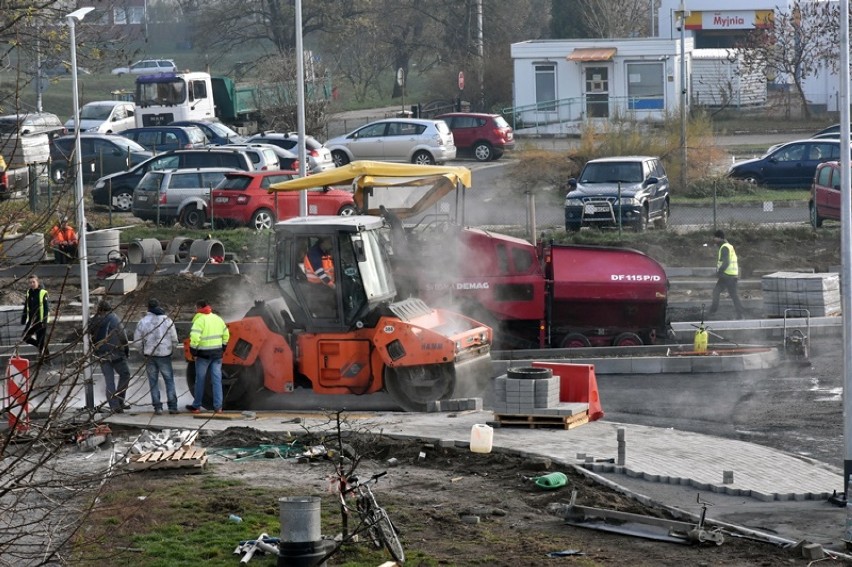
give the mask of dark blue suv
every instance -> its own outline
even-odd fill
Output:
[[[221,145],[232,144],[240,144],[245,143],[246,138],[220,122],[210,121],[176,121],[169,124],[172,126],[195,126],[199,128],[204,132],[209,144]]]
[[[133,128],[121,131],[120,135],[130,139],[149,150],[157,153],[171,150],[201,148],[207,145],[208,141],[204,133],[200,128],[193,126],[156,126]]]

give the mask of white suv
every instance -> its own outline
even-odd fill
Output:
[[[328,140],[325,145],[331,152],[335,163],[338,167],[354,160],[371,160],[401,162],[429,165],[440,164],[456,158],[456,150],[453,135],[446,123],[442,120],[393,118],[381,120],[368,124],[348,134]]]
[[[177,68],[173,60],[168,60],[155,59],[151,60],[141,60],[127,66],[114,68],[110,71],[114,75],[133,74],[152,74],[170,72],[176,72]]]
[[[251,159],[254,171],[268,171],[281,169],[279,157],[275,147],[267,144],[249,143],[244,144],[210,145],[211,148],[221,148],[237,150],[245,152]]]
[[[307,170],[311,173],[317,173],[331,169],[336,167],[330,150],[311,136],[305,136],[306,157],[307,163],[306,162]],[[298,156],[298,133],[292,132],[287,133],[279,132],[261,132],[250,137],[247,141],[251,143],[258,143],[271,144],[289,151]]]

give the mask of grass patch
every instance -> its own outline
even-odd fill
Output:
[[[292,494],[285,488],[271,492],[267,489],[253,488],[240,480],[224,479],[209,474],[178,476],[149,472],[120,476],[107,485],[98,505],[74,540],[71,563],[81,567],[96,567],[129,563],[137,567],[175,567],[203,565],[214,567],[234,566],[240,559],[232,553],[240,541],[254,538],[264,532],[276,538],[280,531],[278,497],[303,495]],[[365,544],[345,545],[334,557],[334,564],[354,567],[378,565],[388,558],[385,550],[376,550]],[[324,502],[323,533],[333,534],[339,528],[340,518],[334,506]],[[277,557],[256,555],[251,564],[273,566],[277,561]],[[228,520],[231,513],[240,516],[243,522],[237,523]]]

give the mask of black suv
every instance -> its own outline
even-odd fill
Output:
[[[80,134],[82,168],[84,182],[89,183],[105,175],[123,171],[152,157],[152,153],[133,141],[119,135],[84,132]],[[53,140],[50,144],[51,170],[51,177],[54,183],[63,183],[73,167],[72,157],[75,146],[75,136],[62,136]]]
[[[668,223],[670,209],[669,184],[665,170],[659,158],[646,156],[627,156],[595,159],[586,163],[578,179],[572,178],[567,181],[570,188],[565,200],[565,225],[567,231],[577,231],[584,226],[628,226],[638,231],[644,231],[652,220],[660,228],[665,228]]]
[[[221,148],[212,148],[177,150],[164,153],[151,158],[125,172],[108,175],[99,179],[96,183],[92,192],[94,203],[102,205],[110,205],[116,210],[130,212],[133,201],[133,191],[147,171],[156,170],[194,168],[226,168],[247,171],[253,171],[252,159],[244,152],[236,149]]]
[[[150,150],[159,153],[172,150],[183,149],[204,148],[208,142],[206,135],[200,128],[193,126],[170,126],[153,126],[128,129],[120,132],[121,135],[130,139]]]

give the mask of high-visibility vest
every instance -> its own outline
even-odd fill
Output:
[[[728,252],[729,262],[724,274],[730,276],[738,277],[739,273],[737,256],[733,246],[729,243],[725,242],[720,247],[717,259],[717,271],[722,265],[722,249],[727,248]]]
[[[43,289],[38,289],[38,317],[32,320],[39,322],[47,322],[44,311],[44,302],[45,298],[48,294],[47,290]],[[29,302],[27,297],[25,297],[24,308],[24,315],[27,320],[31,320],[31,315],[29,312]]]
[[[51,230],[51,243],[61,243],[66,242],[73,243],[77,243],[77,235],[73,228],[67,225],[65,229],[63,229],[58,226],[54,226]]]
[[[307,254],[304,259],[304,263],[307,280],[308,282],[320,284],[321,283],[334,283],[334,269],[333,260],[331,255],[324,255],[322,258],[322,265],[321,270],[314,270],[314,269]],[[327,275],[330,281],[326,282],[323,279],[323,275]]]
[[[190,347],[200,350],[218,350],[228,343],[229,337],[229,331],[227,326],[223,320],[218,315],[211,313],[212,314],[197,313],[193,319],[193,323],[190,333]]]

